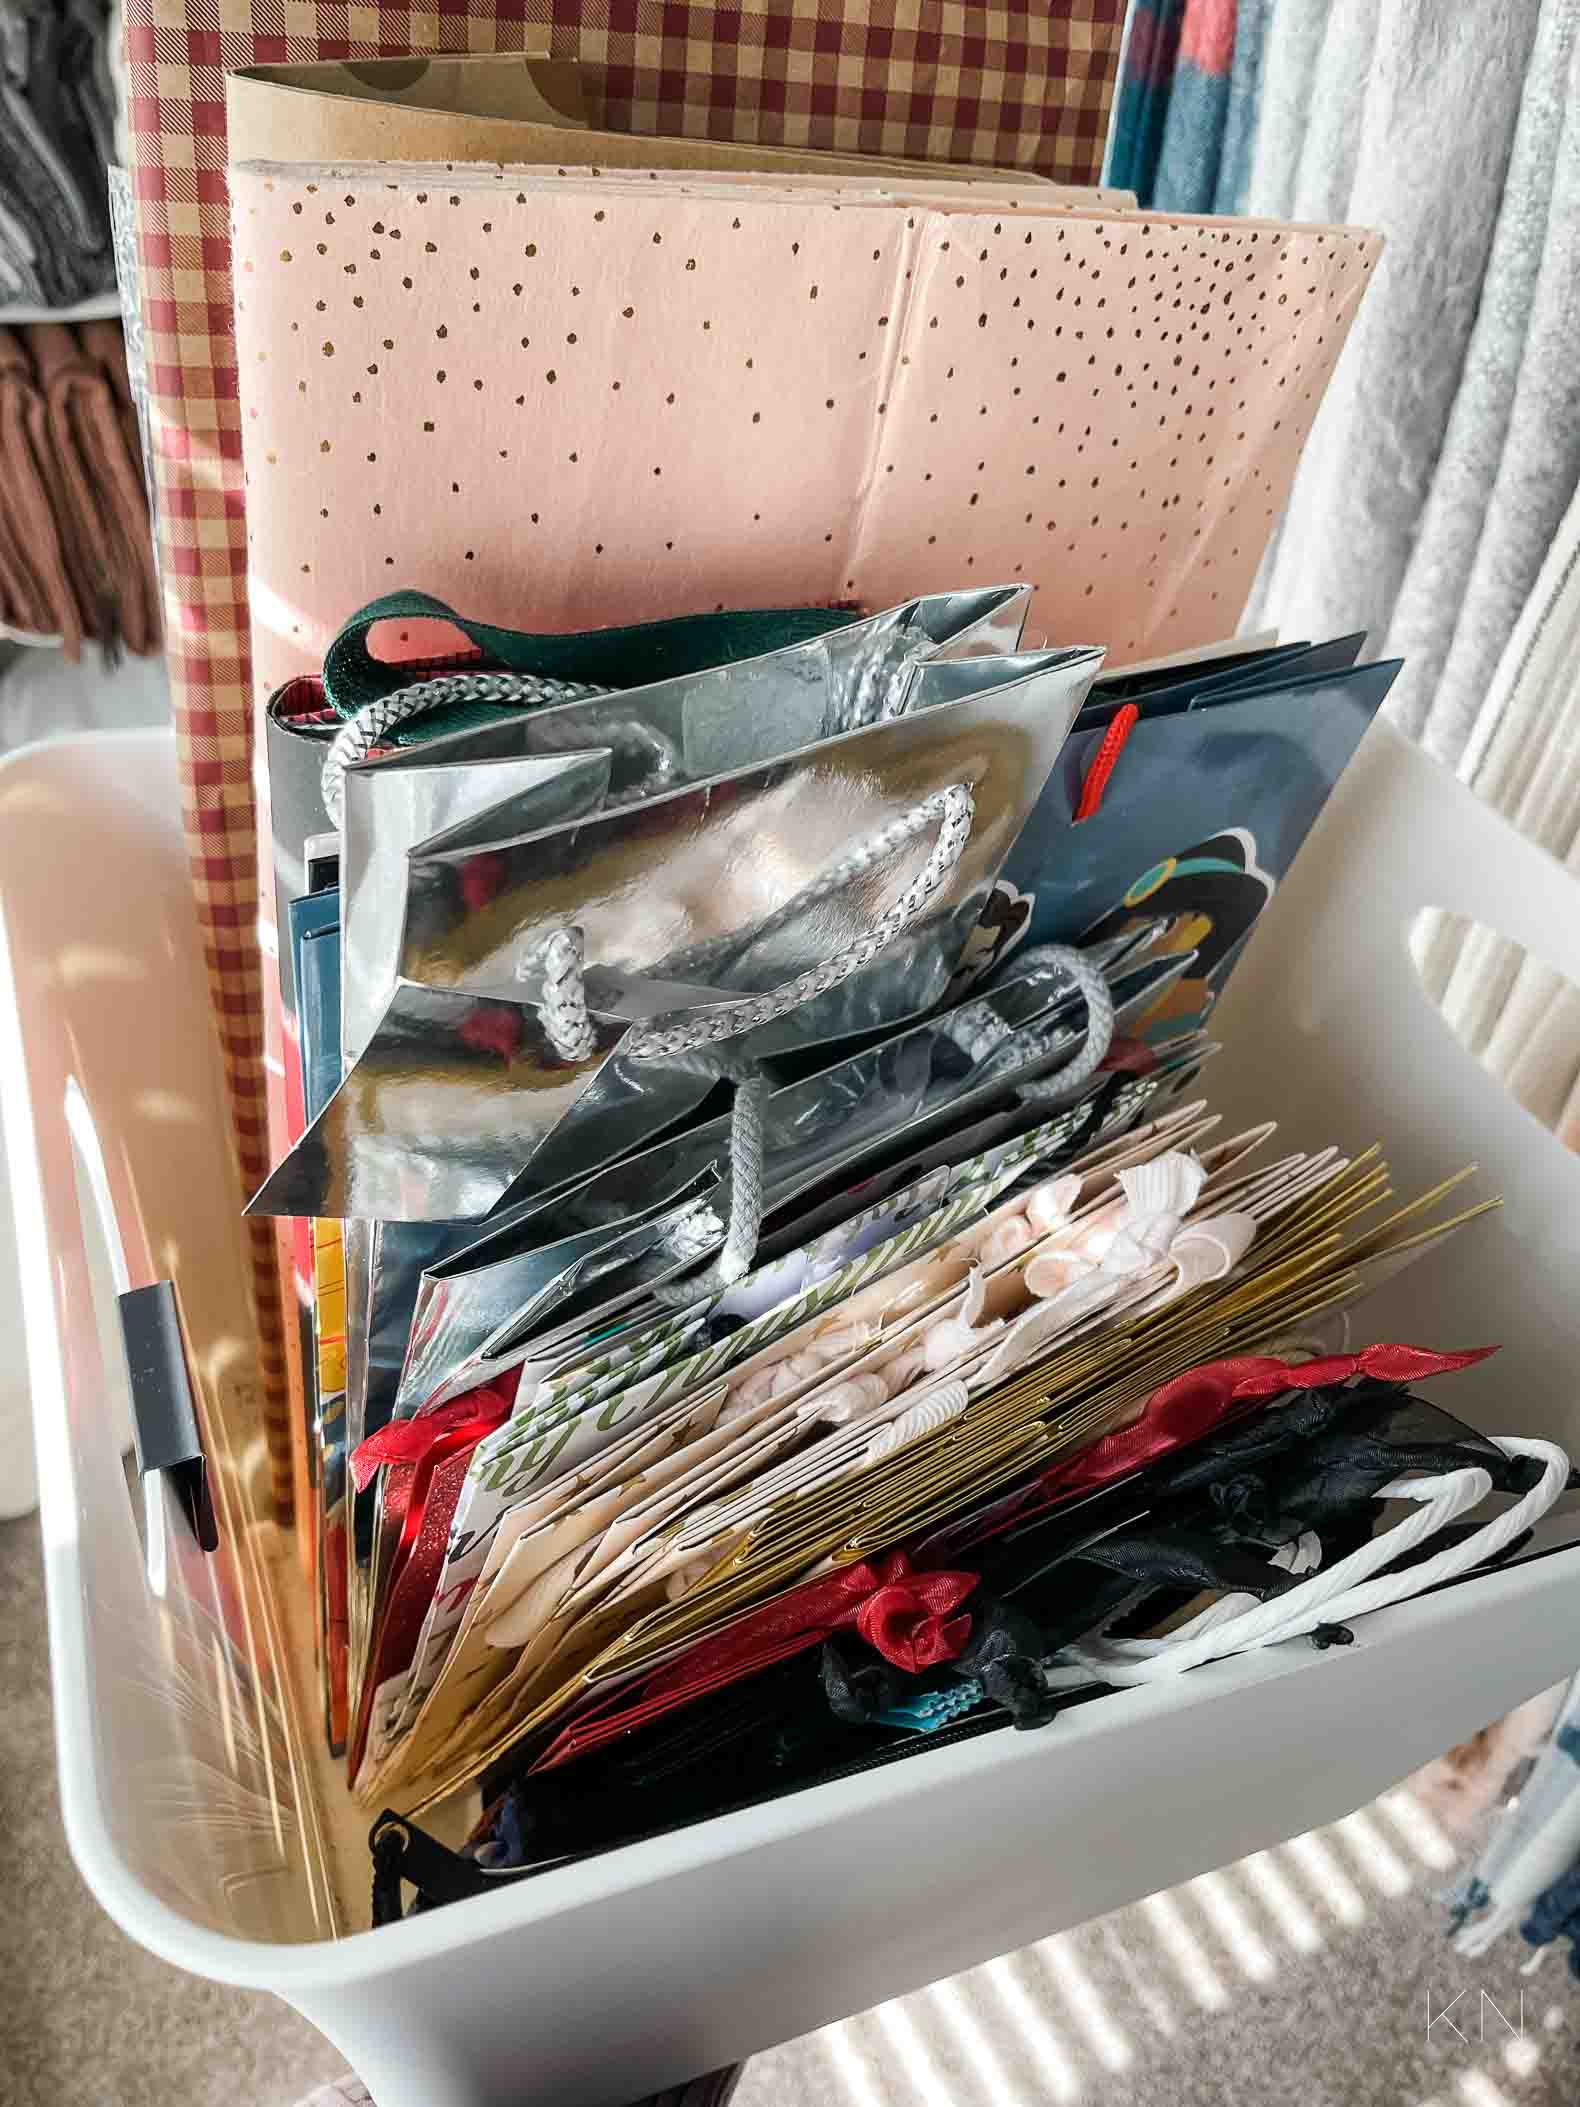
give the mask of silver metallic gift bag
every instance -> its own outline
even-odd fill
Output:
[[[778,759],[585,818],[540,824],[544,798],[577,800],[599,776],[601,756],[583,755],[584,773],[539,779],[409,849],[394,993],[340,1090],[253,1201],[253,1211],[432,1222],[471,1219],[639,1145],[697,1109],[732,1063],[890,1028],[941,1000],[1007,852],[1046,779],[1100,660],[1091,650],[931,660],[907,666],[879,720],[828,736]],[[826,640],[808,648],[825,669],[814,681],[801,660],[793,682],[829,698]],[[760,693],[750,701],[753,723],[770,707]]]
[[[1018,648],[1030,592],[1023,587],[998,587],[916,600],[829,633],[738,661],[615,690],[468,673],[423,681],[372,703],[340,732],[323,765],[325,803],[340,824],[344,939],[344,1054],[348,1064],[360,1055],[394,989],[404,914],[401,862],[418,843],[442,835],[449,851],[551,824],[554,819],[624,806],[755,764],[783,758],[811,743],[902,711],[911,670],[928,658],[988,657]],[[373,767],[354,758],[397,726],[453,709],[458,696],[523,693],[543,700],[387,754]],[[573,771],[561,788],[564,812],[549,811],[533,786],[552,770]]]
[[[721,1117],[588,1174],[573,1186],[495,1216],[480,1237],[430,1262],[417,1285],[409,1346],[394,1406],[397,1417],[434,1405],[517,1364],[528,1346],[593,1296],[603,1307],[618,1293],[684,1302],[690,1272],[721,1247],[737,1214],[742,1176],[756,1180],[756,1219],[887,1145],[916,1148],[949,1125],[995,1106],[1018,1108],[1028,1087],[1045,1077],[1038,1103],[1045,1117],[1097,1088],[1095,1076],[1078,1058],[1087,1040],[1086,1005],[1066,974],[1028,959],[1003,985],[765,1095],[760,1124],[760,1155],[750,1170],[741,1163],[734,1118]],[[1188,968],[1188,958],[1128,964],[1128,945],[1114,947],[1110,963],[1115,1026],[1122,1031]]]

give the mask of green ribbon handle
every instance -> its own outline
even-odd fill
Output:
[[[626,689],[747,659],[838,630],[859,617],[847,611],[810,607],[726,611],[574,633],[536,633],[516,631],[469,619],[428,594],[408,589],[385,594],[364,606],[344,624],[326,652],[323,669],[324,698],[343,720],[364,706],[410,684],[410,668],[372,656],[368,636],[376,623],[393,619],[436,620],[452,625],[483,655],[477,671],[512,671]],[[421,738],[455,726],[456,712],[445,711],[411,726],[411,736]],[[504,706],[466,705],[492,717]]]

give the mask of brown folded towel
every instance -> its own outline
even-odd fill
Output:
[[[47,407],[23,341],[15,332],[0,328],[0,618],[9,626],[30,632],[61,635],[67,658],[78,658],[83,628],[50,493],[55,474]]]
[[[112,649],[118,643],[135,655],[145,655],[158,646],[159,622],[146,496],[138,456],[130,441],[113,375],[118,372],[125,390],[124,340],[118,325],[84,325],[80,338],[61,324],[38,324],[23,332],[46,403],[57,471],[53,493],[69,573],[76,589],[83,630]]]
[[[125,332],[120,322],[103,320],[78,325],[77,333],[85,354],[99,364],[109,380],[138,493],[135,504],[128,498],[124,515],[129,529],[133,529],[150,613],[151,633],[150,650],[158,645],[162,627],[161,599],[152,525],[151,482],[144,454],[138,410],[131,383]]]
[[[132,394],[124,331],[118,321],[101,320],[78,324],[77,334],[85,356],[95,361],[104,371],[112,389],[130,457],[140,470],[144,468],[141,439],[135,402]]]

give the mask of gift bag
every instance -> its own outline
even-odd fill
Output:
[[[232,1103],[241,1183],[255,1186],[268,1163],[263,1047],[264,990],[255,939],[258,899],[252,777],[252,708],[244,489],[236,399],[224,69],[323,57],[355,63],[419,53],[541,52],[578,66],[588,122],[638,134],[699,134],[844,151],[1021,164],[1070,184],[1096,181],[1122,23],[1120,0],[1073,0],[1031,29],[1018,7],[966,12],[931,0],[906,27],[875,31],[866,7],[813,8],[804,0],[762,0],[747,8],[688,7],[684,37],[657,34],[628,0],[592,0],[568,12],[545,1],[432,16],[377,4],[348,21],[313,7],[291,16],[289,37],[233,0],[198,10],[187,0],[129,0],[125,13],[135,231],[139,258],[162,589],[188,848]],[[275,1500],[283,1511],[292,1499],[275,1234],[257,1227],[251,1245]]]
[[[349,904],[342,984],[349,1050],[361,1047],[341,1089],[253,1202],[261,1211],[435,1222],[476,1216],[530,1189],[547,1190],[586,1167],[579,1149],[617,1155],[691,1111],[726,1074],[709,1055],[727,1045],[732,1062],[883,1029],[920,1013],[946,992],[1002,863],[1047,777],[1099,661],[1080,651],[893,660],[886,631],[871,639],[890,685],[870,683],[858,625],[826,641],[722,669],[680,687],[671,779],[709,761],[792,742],[782,756],[655,796],[638,787],[601,813],[545,823],[544,799],[583,801],[557,772],[407,849],[403,914],[376,899],[371,923],[397,933],[387,1005],[378,1011],[385,960],[369,959]],[[435,771],[368,766],[369,790],[391,782],[397,792]],[[520,762],[453,763],[460,773],[515,782]],[[592,799],[608,778],[594,746],[586,751]],[[796,744],[804,735],[855,718],[858,728]],[[362,865],[342,874],[348,904],[362,878]],[[529,716],[510,736],[528,738],[540,721]],[[621,696],[627,722],[641,704]]]

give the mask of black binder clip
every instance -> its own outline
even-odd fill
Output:
[[[202,1550],[208,1554],[218,1549],[218,1534],[182,1340],[173,1284],[164,1281],[119,1294],[118,1304],[130,1382],[136,1458],[140,1477],[156,1470],[166,1474]]]

